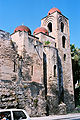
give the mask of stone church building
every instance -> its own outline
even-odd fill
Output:
[[[31,116],[39,116],[53,114],[64,114],[73,110],[75,106],[74,105],[74,96],[73,85],[72,66],[71,62],[70,45],[69,23],[69,22],[68,18],[63,15],[60,10],[56,8],[52,8],[48,13],[48,15],[42,19],[41,20],[41,26],[34,30],[33,35],[31,34],[31,30],[26,26],[22,25],[15,28],[14,32],[10,35],[9,33],[2,30],[0,30],[0,108],[22,108],[26,110],[29,114]]]

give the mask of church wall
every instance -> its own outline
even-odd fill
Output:
[[[47,35],[43,33],[39,33],[34,36],[39,37],[39,41],[43,43],[43,45],[48,45],[54,47],[55,47],[55,38]],[[50,41],[49,42],[49,43],[46,42]]]
[[[49,46],[44,46],[44,53],[46,54],[46,58],[47,70],[46,75],[47,73],[47,100],[49,107],[49,114],[54,114],[52,113],[57,114],[58,110],[58,106],[59,100],[58,96],[59,96],[58,79],[59,75],[58,77],[58,70],[57,55],[57,49],[53,47]]]
[[[43,44],[39,45],[40,43],[35,41],[33,41],[35,40],[30,38],[30,36],[28,40],[28,44],[29,46],[27,48],[28,52],[27,50],[27,53],[30,57],[32,61],[32,64],[30,64],[30,68],[31,80],[34,81],[38,82],[39,83],[43,83],[43,55],[42,48],[43,50],[42,45]],[[30,39],[32,42],[32,43],[30,43]],[[34,42],[35,42],[37,43],[35,45]],[[26,52],[26,47],[25,50]]]
[[[28,81],[34,81],[39,83],[43,83],[43,47],[42,43],[37,40],[39,39],[30,35],[29,36],[27,32],[20,32],[20,31],[16,33],[11,36],[13,41],[17,42],[16,44],[17,44],[19,48],[18,51],[20,52],[18,52],[20,56],[22,54],[23,59],[24,59],[22,64],[23,64],[22,70],[23,74],[23,79],[27,80]],[[29,75],[28,77],[30,78],[27,78],[27,73]],[[18,36],[19,38],[17,38],[17,35],[18,33]],[[18,42],[17,40],[17,39],[19,39]],[[25,60],[25,64],[24,62]],[[20,34],[20,37],[19,35]]]
[[[12,41],[15,42],[18,47],[17,48],[18,54],[22,56],[23,52],[22,54],[23,50],[23,47],[25,43],[24,42],[24,32],[18,31],[17,33],[16,31],[14,35],[14,32],[11,36]],[[28,34],[27,31],[26,34]]]
[[[55,84],[57,86],[58,86],[57,83],[58,85],[57,81],[58,77],[57,79],[58,76],[57,71],[57,50],[54,48],[50,46],[44,46],[44,53],[46,54],[47,68],[47,86],[51,87],[49,86]],[[54,65],[56,65],[56,74],[54,78],[54,75]],[[53,94],[55,93],[51,93],[49,94]],[[49,90],[48,94],[50,92]],[[49,89],[50,91],[50,88]]]

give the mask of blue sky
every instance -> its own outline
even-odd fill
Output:
[[[27,26],[31,29],[32,33],[33,33],[33,32],[36,28],[40,26],[41,23],[41,19],[46,16],[49,10],[54,7],[58,8],[62,13],[64,15],[69,18],[70,32],[70,41],[71,45],[73,42],[75,45],[75,46],[80,48],[80,36],[79,38],[80,32],[80,0],[0,0],[0,29],[1,29],[10,33],[13,33],[14,29],[18,26],[23,24]]]

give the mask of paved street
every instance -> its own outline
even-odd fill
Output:
[[[73,114],[61,115],[55,115],[43,117],[36,117],[30,119],[32,120],[80,120],[80,113],[75,113]]]

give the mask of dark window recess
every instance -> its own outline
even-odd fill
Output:
[[[54,65],[54,77],[56,77],[56,65]]]
[[[66,61],[66,54],[64,54],[64,61]]]
[[[5,112],[0,112],[0,120],[4,118],[4,116],[7,120],[11,120],[11,112],[9,111],[3,111]]]
[[[33,66],[31,66],[31,75],[33,75]]]
[[[47,60],[46,55],[47,54],[43,53],[43,80],[45,81],[43,81],[45,89],[45,95],[48,95],[47,94]],[[45,97],[46,97],[47,96],[45,96]]]
[[[23,111],[13,111],[13,114],[14,120],[25,119],[27,118]]]
[[[61,32],[65,31],[64,30],[64,25],[62,21],[61,23]]]
[[[62,38],[62,47],[65,48],[65,41],[66,39],[64,35]]]
[[[14,59],[13,63],[14,61],[14,65],[13,72],[17,71],[16,70],[16,63]]]
[[[48,29],[49,33],[52,32],[52,25],[51,21],[48,25]]]
[[[56,48],[56,44],[55,42],[55,46]]]

